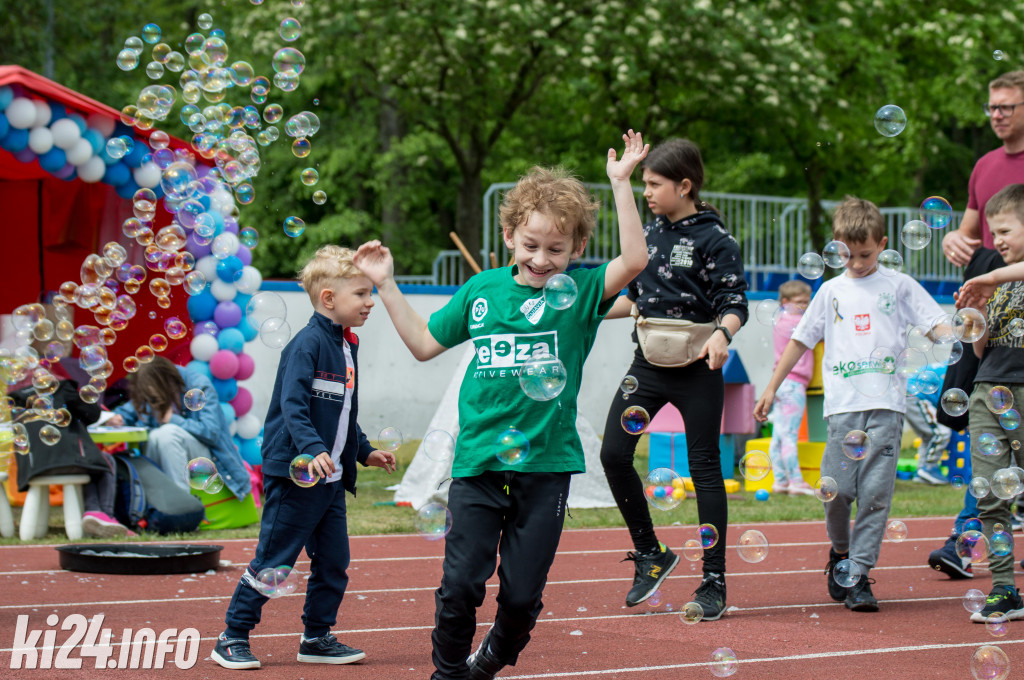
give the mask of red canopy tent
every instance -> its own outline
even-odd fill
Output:
[[[22,163],[12,153],[0,148],[0,222],[4,227],[3,284],[0,288],[0,313],[10,313],[16,306],[38,301],[50,291],[56,291],[65,280],[79,281],[82,262],[90,253],[97,253],[108,241],[117,241],[128,250],[130,262],[144,264],[143,249],[121,232],[122,222],[132,215],[132,201],[119,197],[114,187],[99,182],[90,184],[77,179],[65,181],[42,169],[37,161]],[[138,313],[108,352],[115,366],[114,379],[124,373],[120,362],[156,333],[163,333],[163,320],[172,315],[188,322],[185,292],[178,287],[173,288],[170,309],[160,309],[145,283],[135,297]],[[0,86],[15,86],[20,96],[61,104],[70,112],[86,116],[97,114],[120,122],[120,112],[19,66],[0,66]],[[92,314],[86,310],[76,309],[75,324],[96,324]],[[156,228],[170,223],[171,215],[158,207]],[[187,338],[172,342],[168,352],[172,354],[187,346]],[[172,137],[170,147],[188,149],[188,144]],[[149,131],[135,130],[136,137],[148,137]]]

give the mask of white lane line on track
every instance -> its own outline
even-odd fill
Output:
[[[423,556],[397,557],[365,558],[353,558],[350,564],[399,562],[420,561],[437,561],[443,559],[443,555],[427,555]],[[591,550],[559,550],[556,556],[582,556],[623,553],[627,547],[613,549]],[[770,548],[807,547],[828,547],[830,542],[826,541],[768,543]],[[79,573],[57,569],[52,570],[0,571],[0,577],[36,574]],[[901,542],[905,544],[918,542],[940,544],[946,540],[947,536],[932,537],[908,538]],[[309,560],[299,560],[296,565],[309,564]],[[884,541],[883,544],[891,544],[893,541]],[[243,566],[240,562],[232,566]]]
[[[750,659],[739,659],[738,663],[743,666],[783,661],[804,661],[808,660],[871,655],[942,650],[960,648],[981,647],[980,643],[945,643],[869,649],[850,650],[792,655],[777,657],[766,657]],[[708,662],[696,662],[679,664],[580,671],[502,676],[506,680],[524,680],[548,678],[573,678],[606,675],[621,673],[634,673],[706,667],[710,668],[712,664]],[[1023,644],[1024,639],[1018,640],[999,640],[997,645]]]
[[[222,595],[174,598],[158,598],[142,600],[124,600],[80,602],[41,603],[13,605],[0,605],[0,610],[45,609],[64,607],[99,606],[113,606],[151,604],[174,602],[180,603],[201,602],[230,599],[231,594],[226,592]],[[430,586],[348,590],[345,595],[395,594],[436,591],[437,585]],[[809,575],[818,578],[822,574],[816,569],[806,570],[766,571],[728,574],[729,579],[786,575],[792,576]],[[613,578],[577,579],[572,580],[548,581],[548,586],[567,586],[618,583],[631,582],[629,577]],[[877,567],[871,572],[913,570],[934,571],[925,565],[905,565],[901,566]],[[699,574],[671,575],[667,580],[697,579]],[[817,603],[799,605],[786,605],[782,608],[794,607],[823,606]],[[283,597],[305,597],[305,591],[290,594]],[[494,589],[498,588],[498,583],[487,583],[487,589]],[[761,607],[749,610],[771,609],[776,607]],[[917,598],[906,601],[928,600],[929,598]],[[959,599],[957,598],[930,598],[933,599]]]
[[[552,618],[540,617],[536,624],[569,623],[577,623],[583,621],[602,621],[624,619],[668,617],[678,617],[679,612],[654,612]],[[432,625],[400,626],[381,628],[357,628],[332,631],[336,636],[344,636],[364,634],[391,633],[414,631],[428,631],[434,629]],[[735,611],[756,611],[760,609],[842,607],[843,603],[830,602],[802,605],[773,606],[761,608],[728,608],[727,613]],[[912,598],[885,600],[882,603],[959,600],[959,597],[939,597],[935,598]],[[250,639],[265,639],[297,636],[298,632],[271,634],[250,634]],[[971,646],[975,643],[966,643],[961,645],[952,644],[934,645],[925,645],[920,649],[943,648],[961,646]],[[522,678],[547,677],[572,677],[575,673],[548,675],[517,676]],[[678,666],[660,666],[655,668],[678,668],[710,665],[704,662]],[[795,656],[761,659],[769,661],[806,658],[804,656]],[[476,628],[490,628],[491,622],[478,622]],[[862,649],[854,652],[835,652],[837,656],[862,653]],[[997,644],[1024,642],[1023,640],[999,640]],[[215,636],[201,637],[201,641],[213,641],[218,638]],[[0,648],[0,653],[10,653],[14,648]],[[614,670],[592,672],[596,674],[618,672]],[[826,653],[817,656],[829,657],[833,654]],[[807,658],[816,658],[816,655],[806,655]],[[117,646],[121,643],[111,642],[112,646]],[[873,653],[869,650],[863,653]],[[645,670],[638,668],[634,670]]]

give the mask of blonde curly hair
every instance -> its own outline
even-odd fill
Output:
[[[362,271],[355,266],[353,260],[356,251],[341,246],[330,244],[319,248],[313,256],[298,273],[300,284],[310,297],[311,301],[315,307],[321,291],[327,288],[331,282],[340,279],[347,279],[363,275]]]
[[[561,234],[572,238],[574,251],[579,251],[593,232],[596,222],[596,213],[600,205],[591,198],[582,182],[562,167],[546,168],[535,166],[528,171],[504,197],[499,213],[501,229],[510,237],[518,227],[525,224],[533,212],[540,212],[552,218]]]

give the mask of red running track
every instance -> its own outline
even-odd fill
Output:
[[[1013,669],[1009,677],[1024,677],[1024,621],[1008,623],[1008,634],[996,639],[981,625],[970,623],[960,600],[969,587],[989,591],[988,570],[978,565],[973,581],[953,581],[926,566],[927,554],[942,544],[950,523],[947,518],[906,519],[910,538],[900,543],[884,543],[878,568],[872,571],[880,613],[853,613],[828,598],[822,573],[829,549],[821,521],[729,526],[731,546],[744,529],[759,528],[771,543],[767,559],[757,564],[744,563],[731,547],[728,556],[728,612],[720,621],[685,625],[676,614],[699,583],[701,565],[684,560],[663,586],[661,605],[626,608],[623,601],[632,579],[632,564],[619,563],[629,546],[626,529],[566,530],[546,588],[544,610],[530,644],[516,667],[506,669],[501,678],[714,678],[708,665],[713,649],[730,646],[740,661],[734,677],[809,680],[841,676],[872,679],[971,678],[970,659],[980,645],[995,644],[1009,655]],[[255,546],[253,539],[220,542],[231,565],[206,574],[147,576],[77,574],[60,570],[53,546],[6,546],[0,580],[0,677],[93,678],[145,677],[238,678],[238,672],[222,669],[208,659],[232,591]],[[339,667],[296,663],[303,593],[269,601],[251,641],[264,666],[258,673],[279,678],[423,679],[430,676],[430,635],[433,619],[433,592],[439,582],[443,545],[408,535],[353,537],[350,583],[335,632],[341,641],[367,651],[364,663]],[[70,659],[83,658],[82,670],[13,670],[11,666],[17,615],[29,615],[29,629],[45,629],[48,615],[104,616],[103,627],[112,629],[116,660],[123,628],[182,629],[194,626],[202,636],[197,664],[185,672],[174,667],[172,650],[161,670],[96,669],[80,648],[70,648]],[[676,547],[695,534],[694,526],[660,528],[659,537]],[[495,578],[479,615],[478,642],[494,614]],[[65,643],[71,632],[57,630],[57,647]],[[308,573],[308,561],[302,560],[297,570]]]

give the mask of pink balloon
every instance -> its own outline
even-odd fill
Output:
[[[251,409],[253,401],[251,393],[244,387],[239,387],[238,392],[234,399],[230,401],[230,403],[234,410],[237,417],[242,417]]]
[[[211,373],[216,379],[225,380],[233,378],[237,372],[238,368],[238,361],[237,356],[229,350],[226,349],[217,351],[210,359],[209,364]]]
[[[237,355],[238,364],[238,368],[234,378],[240,381],[245,380],[252,376],[254,372],[255,366],[253,358],[244,352]]]

